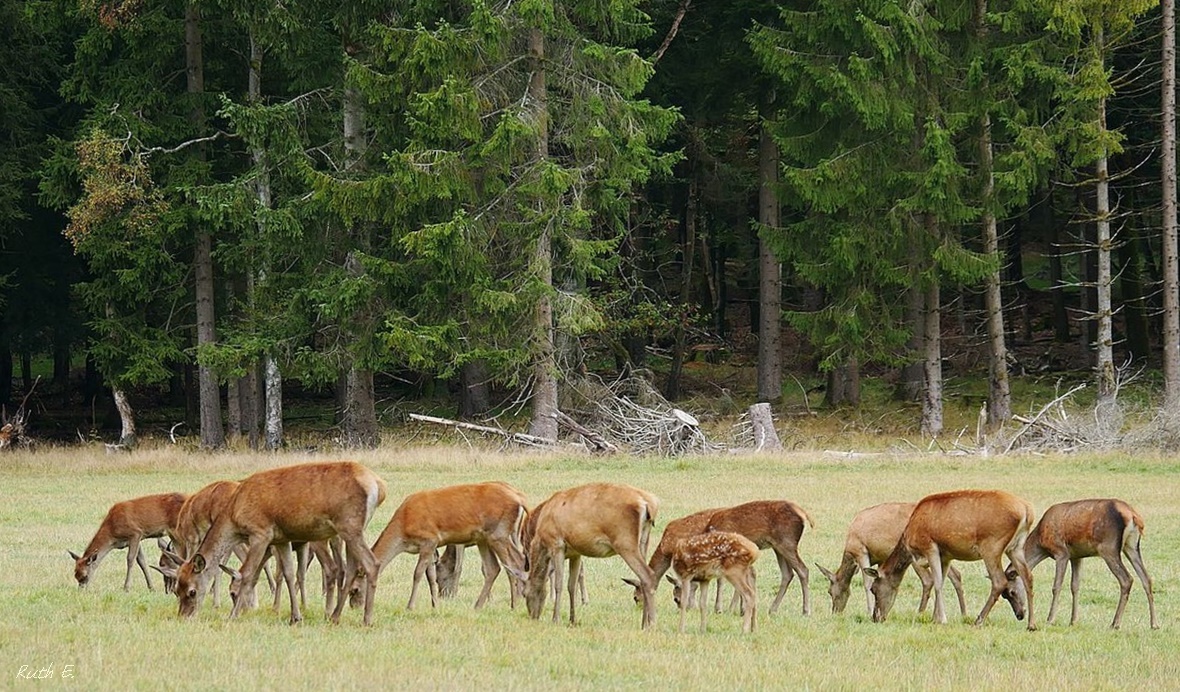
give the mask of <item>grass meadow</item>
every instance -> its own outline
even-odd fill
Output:
[[[779,573],[770,551],[759,562],[759,612],[756,633],[742,636],[737,614],[711,615],[704,634],[691,613],[688,631],[681,635],[668,583],[660,587],[655,631],[640,632],[640,612],[620,578],[630,574],[619,558],[586,561],[590,603],[580,608],[577,627],[550,622],[550,602],[540,622],[508,607],[507,580],[501,577],[488,608],[472,610],[481,580],[478,557],[469,550],[458,599],[406,611],[413,556],[396,557],[379,581],[374,626],[364,628],[358,611],[347,611],[339,627],[326,623],[317,587],[302,625],[288,626],[286,613],[262,607],[231,623],[208,599],[194,620],[178,620],[175,597],[145,587],[138,572],[129,594],[121,590],[126,552],[112,551],[87,590],[76,588],[66,550],[82,551],[112,502],[162,491],[192,492],[218,478],[240,478],[263,468],[320,459],[311,455],[204,454],[163,448],[110,457],[92,449],[56,449],[0,455],[0,689],[43,689],[69,684],[99,689],[286,689],[469,688],[851,689],[855,688],[1180,689],[1177,614],[1180,584],[1180,461],[1165,457],[1087,456],[991,458],[889,455],[852,459],[813,453],[660,459],[517,453],[435,446],[351,454],[385,478],[390,494],[368,529],[374,540],[404,495],[419,489],[491,479],[510,481],[538,503],[555,490],[590,481],[626,482],[652,491],[663,500],[655,535],[669,520],[700,509],[762,498],[790,498],[807,508],[817,523],[803,538],[800,552],[811,568],[812,616],[802,617],[799,583],[793,583],[778,614],[765,616]],[[867,618],[858,576],[845,614],[831,615],[826,581],[813,564],[836,568],[848,522],[858,509],[888,500],[915,500],[930,492],[970,487],[1007,489],[1032,501],[1039,512],[1054,502],[1089,497],[1122,497],[1137,508],[1148,523],[1142,551],[1154,582],[1162,629],[1149,630],[1146,601],[1137,582],[1120,632],[1108,629],[1117,600],[1117,583],[1098,558],[1085,561],[1079,625],[1068,627],[1068,584],[1057,625],[1045,624],[1053,572],[1051,560],[1035,570],[1035,607],[1040,629],[1030,634],[1002,600],[981,628],[957,618],[943,627],[916,613],[918,582],[910,573],[888,622],[877,625]],[[981,563],[960,564],[972,618],[981,606],[989,585]],[[958,613],[948,584],[948,615]],[[144,543],[150,560],[158,556],[154,544]],[[48,680],[26,679],[49,668]],[[266,585],[259,585],[260,601],[269,601]],[[320,583],[314,566],[308,584]]]

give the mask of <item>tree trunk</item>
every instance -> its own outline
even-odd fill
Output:
[[[777,191],[779,158],[778,148],[767,126],[767,119],[773,116],[769,100],[764,100],[760,121],[759,146],[759,220],[761,227],[759,234],[759,291],[760,313],[758,339],[757,387],[759,400],[774,403],[782,399],[782,355],[781,351],[782,313],[782,266],[766,237],[769,233],[775,233],[781,224],[780,209]]]
[[[347,367],[344,391],[344,402],[341,421],[344,446],[353,447],[374,448],[379,445],[380,439],[375,407],[376,399],[373,381],[373,372],[357,361],[356,356],[351,354]],[[347,86],[344,90],[343,115],[343,134],[348,170],[355,172],[362,167],[365,146],[364,123],[364,107],[360,90]],[[368,231],[361,222],[353,228],[355,249],[364,250],[369,246]],[[345,270],[355,277],[362,274],[364,269],[355,253],[350,251],[345,260]]]
[[[849,359],[839,366],[828,372],[827,385],[825,395],[825,406],[834,407],[847,405],[854,406],[859,406],[861,398],[861,392],[858,360],[854,357]]]
[[[556,440],[558,433],[556,414],[558,410],[558,391],[552,303],[553,271],[552,240],[552,227],[547,221],[537,240],[534,252],[534,270],[543,287],[534,312],[534,349],[532,411],[529,434],[548,440]],[[528,87],[528,96],[537,119],[537,152],[538,162],[549,158],[549,116],[545,65],[545,38],[541,28],[535,27],[528,31],[527,45],[532,71]]]
[[[941,434],[943,427],[942,377],[941,362],[940,284],[936,268],[932,267],[925,293],[923,341],[924,360],[923,365],[925,384],[922,401],[921,434],[930,437],[936,437]],[[931,216],[927,214],[925,222],[927,232],[932,236],[937,235],[937,221]]]
[[[112,387],[113,398],[121,421],[121,432],[118,444],[130,448],[135,446],[137,439],[134,411],[123,389],[116,387]]]
[[[669,400],[674,401],[680,398],[682,369],[687,356],[687,335],[691,301],[692,275],[695,262],[695,241],[697,233],[698,213],[698,192],[694,152],[691,149],[688,155],[689,179],[681,236],[682,257],[679,298],[679,319],[676,326],[673,350],[664,395]]]
[[[783,447],[773,423],[772,407],[769,403],[761,402],[749,407],[748,412],[749,418],[754,431],[754,450],[768,452],[781,451]]]
[[[894,398],[903,401],[911,402],[919,400],[924,390],[925,378],[922,351],[924,341],[925,319],[924,313],[925,297],[916,271],[907,292],[906,322],[910,330],[910,335],[906,348],[907,358],[911,361],[902,367]],[[917,248],[911,248],[911,257],[917,257]]]
[[[195,229],[194,267],[197,341],[198,349],[216,344],[215,300],[211,234],[201,226]],[[217,375],[210,366],[198,364],[200,432],[201,447],[210,449],[224,447],[225,433],[222,420],[219,387]],[[203,51],[199,8],[191,2],[185,5],[185,48],[187,91],[191,94],[204,94]],[[203,133],[205,116],[199,105],[190,116],[199,132]]]
[[[1001,269],[998,265],[986,278],[984,299],[987,322],[989,365],[989,389],[987,409],[987,428],[992,431],[998,429],[1011,416],[1011,399],[1007,363],[1007,353],[1001,285]],[[979,146],[980,154],[980,174],[983,180],[982,201],[984,209],[983,222],[984,252],[997,260],[1001,260],[996,220],[994,192],[995,185],[991,119],[986,111],[981,117]],[[982,45],[987,41],[987,26],[986,22],[987,0],[977,0],[975,8],[976,35]]]
[[[1162,214],[1162,249],[1164,269],[1163,292],[1163,359],[1165,403],[1170,409],[1180,403],[1180,280],[1177,244],[1176,157],[1176,46],[1174,8],[1174,0],[1161,0],[1161,17],[1163,28],[1162,71],[1162,158],[1161,162]]]
[[[1096,355],[1097,394],[1099,405],[1113,403],[1115,392],[1115,372],[1113,356],[1111,245],[1108,158],[1105,151],[1096,162],[1096,256],[1097,264],[1096,287],[1096,318],[1097,322]],[[1099,101],[1098,123],[1100,132],[1106,132],[1106,99],[1102,97]],[[1098,31],[1096,37],[1096,49],[1100,57],[1104,51],[1102,32]]]
[[[67,387],[69,383],[71,361],[71,351],[69,343],[62,337],[56,337],[55,341],[53,355],[53,376],[52,381],[55,386],[63,389]]]
[[[490,400],[488,383],[489,379],[487,362],[483,359],[465,363],[460,371],[459,418],[473,419],[483,415],[490,410]]]

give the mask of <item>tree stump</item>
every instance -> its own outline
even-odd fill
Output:
[[[749,418],[754,432],[754,451],[781,451],[783,448],[773,424],[772,410],[769,403],[758,403],[751,406],[748,411]]]

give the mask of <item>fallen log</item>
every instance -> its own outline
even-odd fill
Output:
[[[497,435],[525,445],[540,447],[553,446],[557,444],[557,440],[550,440],[540,437],[523,433],[516,433],[498,428],[449,419],[412,413],[408,415],[412,420],[449,426],[461,429]]]

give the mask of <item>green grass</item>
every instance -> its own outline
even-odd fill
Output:
[[[87,590],[76,588],[66,550],[84,548],[111,502],[165,490],[192,491],[217,478],[240,478],[257,469],[312,459],[308,455],[204,455],[166,450],[143,450],[127,456],[100,456],[89,450],[54,450],[1,456],[0,535],[0,689],[26,689],[34,682],[15,678],[21,666],[54,666],[56,678],[70,665],[76,682],[101,689],[348,688],[639,688],[924,688],[1127,689],[1174,686],[1180,677],[1174,604],[1180,587],[1180,463],[1176,459],[1119,456],[979,458],[935,456],[840,459],[813,453],[753,457],[725,456],[673,460],[518,454],[435,446],[349,455],[373,467],[389,483],[389,497],[368,530],[374,539],[404,495],[418,489],[488,479],[511,481],[537,503],[554,490],[589,481],[621,481],[649,489],[663,499],[657,533],[668,520],[698,509],[759,498],[788,498],[803,504],[818,523],[800,546],[805,561],[835,567],[848,521],[857,510],[880,501],[918,498],[930,492],[961,487],[1001,487],[1027,498],[1041,511],[1054,501],[1110,495],[1130,501],[1146,517],[1145,560],[1154,581],[1162,629],[1150,631],[1143,592],[1135,586],[1120,633],[1107,629],[1117,600],[1117,583],[1098,559],[1086,560],[1079,625],[1045,625],[1053,567],[1047,562],[1035,571],[1038,632],[1028,633],[1002,602],[980,628],[956,619],[942,627],[915,613],[918,583],[910,575],[887,624],[866,619],[859,580],[844,616],[832,616],[823,575],[812,569],[812,616],[801,617],[799,585],[793,584],[778,615],[759,614],[757,632],[743,637],[737,614],[710,615],[708,633],[699,633],[691,613],[689,632],[681,636],[667,583],[659,591],[659,619],[653,632],[642,633],[621,559],[587,561],[590,603],[582,607],[577,628],[549,622],[550,604],[540,622],[508,608],[506,583],[497,583],[492,603],[479,613],[471,608],[480,582],[477,557],[469,554],[459,598],[406,612],[412,556],[397,557],[379,582],[374,627],[364,629],[355,610],[337,627],[326,624],[317,595],[299,627],[264,606],[231,623],[208,603],[193,621],[177,620],[175,597],[146,590],[138,573],[130,594],[121,590],[125,552],[112,552]],[[988,587],[981,563],[961,564],[969,609],[978,611]],[[760,605],[767,606],[779,573],[769,552],[759,562]],[[1068,621],[1068,586],[1061,609]]]

